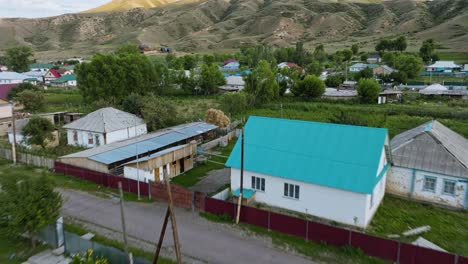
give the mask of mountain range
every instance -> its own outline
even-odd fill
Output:
[[[416,50],[423,39],[434,38],[441,49],[449,51],[468,51],[468,0],[443,0],[425,1],[403,0],[248,0],[116,0],[86,12],[39,19],[9,18],[0,19],[0,50],[19,44],[31,45],[41,57],[60,57],[74,55],[85,55],[100,51],[110,50],[121,44],[145,44],[151,47],[169,46],[178,51],[192,52],[196,51],[231,50],[243,46],[263,43],[275,46],[288,46],[300,41],[304,42],[306,47],[312,47],[320,43],[325,45],[327,50],[334,50],[358,43],[363,49],[372,50],[376,41],[384,37],[393,37],[404,35],[409,39],[409,50]]]

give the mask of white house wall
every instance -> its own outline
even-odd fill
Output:
[[[148,180],[155,181],[154,173],[154,169],[153,171],[147,171],[140,169],[135,168],[127,166],[125,166],[124,169],[124,177],[142,182],[148,182]]]
[[[370,215],[366,216],[369,212],[368,205],[368,194],[357,193],[313,184],[275,177],[253,172],[244,171],[244,188],[251,189],[251,176],[265,178],[265,192],[256,191],[255,197],[255,201],[283,208],[324,218],[345,224],[354,225],[365,228],[369,221],[368,219]],[[298,200],[286,197],[284,197],[284,183],[296,184],[300,186],[300,196]],[[240,169],[231,168],[231,185],[232,191],[240,188]]]
[[[8,103],[0,103],[0,119],[5,118],[11,118],[12,116],[12,105]]]
[[[95,137],[99,136],[100,145],[108,144],[114,142],[124,140],[130,138],[135,137],[135,134],[139,136],[147,133],[146,123],[136,127],[136,132],[135,127],[127,128],[107,133],[105,142],[104,138],[104,134],[100,133],[78,130],[71,129],[67,130],[67,141],[69,145],[81,146],[89,148],[95,147],[97,146]],[[89,144],[89,136],[90,132],[93,136],[93,144]],[[78,139],[76,142],[74,139],[74,131],[76,131],[78,135]]]
[[[69,145],[72,145],[85,147],[89,148],[96,147],[96,138],[94,137],[98,136],[99,138],[100,145],[104,145],[104,135],[101,133],[94,133],[90,132],[86,131],[76,130],[69,129],[68,131],[67,129],[67,141]],[[93,134],[93,144],[89,144],[89,133]],[[74,139],[74,131],[76,131],[78,136],[78,140],[76,142]]]
[[[458,177],[456,177],[413,169],[398,167],[392,167],[389,173],[387,191],[393,194],[405,196],[418,200],[430,202],[460,208],[464,208],[468,206],[465,201],[468,201],[466,197],[468,186],[468,180]],[[449,180],[456,181],[455,190],[455,195],[443,194],[444,180]],[[435,192],[423,190],[425,176],[435,177],[436,179]]]
[[[137,136],[142,135],[147,133],[147,129],[146,124],[144,124],[137,126],[135,130],[135,126],[115,131],[107,133],[106,138],[107,139],[106,143],[108,144],[114,142],[123,140]]]
[[[366,218],[365,216],[366,221],[365,225],[367,226],[371,221],[381,203],[383,199],[385,194],[386,182],[387,173],[384,174],[378,184],[375,187],[373,191],[372,198],[370,194],[366,195]]]

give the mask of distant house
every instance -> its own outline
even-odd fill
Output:
[[[240,63],[236,60],[235,59],[232,59],[225,61],[222,67],[221,66],[221,71],[238,71],[240,67]]]
[[[226,84],[222,86],[219,87],[220,90],[230,92],[240,91],[240,90],[244,89],[245,85],[245,82],[242,76],[227,76],[226,78],[225,76],[226,82]]]
[[[430,85],[423,89],[419,90],[419,93],[425,95],[441,95],[448,91],[448,88],[440,84],[436,83],[431,85]]]
[[[383,104],[391,102],[401,102],[402,98],[402,91],[398,90],[393,90],[389,89],[380,93],[378,97],[378,104]]]
[[[31,79],[35,79],[36,81],[37,82],[44,83],[44,77],[47,72],[41,71],[30,71],[28,72],[24,72],[23,74],[28,76],[30,80]]]
[[[378,66],[372,69],[374,75],[388,75],[396,71],[392,68],[386,65],[378,65]]]
[[[0,84],[18,84],[23,83],[26,79],[30,78],[29,76],[15,72],[0,72]]]
[[[467,73],[468,73],[468,64],[464,64],[464,66],[462,70],[460,71]]]
[[[89,114],[63,127],[67,130],[67,140],[69,145],[83,146],[89,148],[105,145],[110,143],[127,139],[142,135],[147,133],[147,128],[144,120],[134,115],[111,107],[103,108]]]
[[[289,62],[283,62],[279,64],[276,66],[280,69],[287,68],[285,67],[290,68],[296,67],[299,68],[301,67],[295,63]]]
[[[380,55],[378,54],[369,54],[366,60],[368,64],[369,63],[380,63],[382,61]]]
[[[451,73],[455,71],[459,71],[461,68],[461,66],[454,63],[454,61],[436,61],[435,63],[426,67],[426,71],[431,72],[442,72]]]
[[[413,199],[459,208],[468,208],[468,140],[437,121],[431,121],[422,125],[404,132],[394,137],[391,142],[391,146],[393,166],[389,172],[387,183],[387,192],[393,194],[412,198]]]
[[[245,125],[244,172],[244,190],[252,193],[254,201],[276,207],[311,215],[346,224],[365,228],[370,222],[384,195],[385,189],[386,174],[388,166],[385,148],[388,144],[388,137],[386,129],[271,118],[251,116]],[[231,188],[234,194],[239,193],[240,184],[241,140],[238,140],[226,164],[231,170]]]
[[[347,100],[354,99],[358,97],[358,94],[356,90],[352,90],[344,89],[342,90],[334,88],[326,88],[325,92],[322,96],[322,98],[324,98],[336,100]]]
[[[45,75],[44,76],[44,80],[46,84],[50,84],[50,82],[55,80],[59,79],[62,75],[59,70],[54,69],[50,69],[52,70],[47,71]]]
[[[363,63],[356,63],[352,65],[351,65],[349,69],[350,72],[359,72],[367,68],[367,64]]]
[[[76,76],[72,74],[68,75],[63,75],[58,79],[51,81],[51,86],[60,87],[76,87],[77,85],[77,83]]]
[[[29,70],[32,71],[37,71],[46,72],[53,68],[54,66],[53,64],[41,63],[34,63],[29,65]]]

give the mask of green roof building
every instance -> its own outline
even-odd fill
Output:
[[[245,126],[244,163],[244,188],[255,190],[255,200],[269,205],[312,215],[347,224],[366,227],[370,221],[384,195],[386,175],[389,166],[386,155],[386,146],[388,146],[388,136],[387,129],[282,119],[251,116]],[[240,186],[241,142],[239,139],[226,164],[231,170],[231,188],[235,193]]]

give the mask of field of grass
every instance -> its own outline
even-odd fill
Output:
[[[420,82],[431,83],[441,83],[441,84],[445,82],[467,82],[467,78],[465,76],[465,78],[450,76],[435,76],[435,75],[431,77],[429,76],[419,76],[415,78],[408,81],[408,83],[416,81]]]
[[[268,231],[267,229],[247,224],[240,224],[239,226],[247,232],[249,232],[253,235],[257,235],[271,239],[272,243],[276,246],[283,249],[292,250],[321,262],[325,263],[358,264],[369,264],[390,263],[377,258],[367,256],[360,250],[350,247],[337,247],[321,243],[310,241],[290,235],[288,235],[274,231]],[[227,216],[219,216],[208,213],[200,213],[200,216],[214,222],[231,224],[234,222]]]
[[[34,255],[39,253],[48,247],[43,245],[39,244],[38,243],[35,249],[32,248],[29,240],[25,239],[17,238],[19,239],[14,239],[2,237],[0,240],[0,263],[5,264],[20,264],[27,260],[30,257]]]
[[[10,162],[0,158],[0,175],[7,175],[30,176],[35,177],[44,175],[45,176],[54,182],[57,187],[84,191],[95,195],[105,197],[118,197],[118,190],[105,187],[96,184],[76,177],[60,174],[56,174],[46,169],[28,166],[20,164],[15,166]],[[153,202],[148,197],[142,197],[139,201],[136,194],[124,192],[124,198],[126,201]]]
[[[446,60],[453,61],[456,63],[468,63],[468,52],[437,52],[438,56],[439,56],[440,60]]]
[[[450,252],[463,255],[468,257],[468,211],[456,211],[397,198],[389,196],[386,196],[381,204],[368,229],[369,233],[385,237],[390,234],[399,234],[410,229],[426,225],[432,226],[430,231],[420,235],[400,238],[402,241],[411,242],[417,239],[417,237],[422,236],[427,239]]]
[[[90,108],[83,103],[83,99],[81,95],[77,89],[66,90],[54,88],[49,88],[45,93],[45,104],[46,108],[42,112],[53,112],[66,111],[81,112],[86,113],[90,111]]]
[[[198,165],[192,169],[172,179],[172,182],[178,185],[185,187],[190,187],[194,185],[200,181],[209,171],[216,170],[224,168],[224,164],[228,159],[219,156],[224,156],[228,157],[235,144],[235,140],[233,140],[225,147],[219,147],[215,149],[215,152],[219,152],[218,156],[213,156],[211,156],[207,162],[203,164]]]

